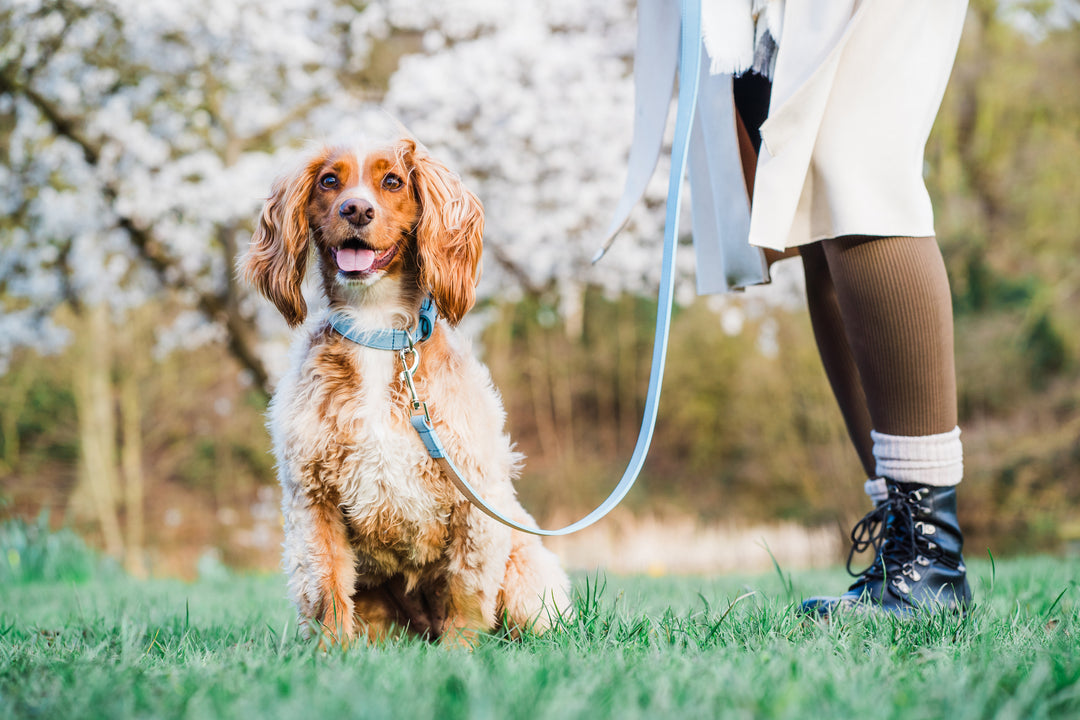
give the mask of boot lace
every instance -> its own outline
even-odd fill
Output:
[[[888,497],[860,520],[853,528],[850,535],[852,546],[848,556],[846,567],[849,574],[864,580],[883,579],[887,573],[893,574],[899,569],[907,570],[909,575],[914,565],[927,566],[931,560],[945,560],[941,547],[927,538],[921,530],[922,522],[916,518],[928,514],[930,509],[921,504],[923,490],[918,489],[908,490],[889,484]],[[852,570],[852,563],[855,555],[873,547],[876,557],[868,567],[858,572]]]

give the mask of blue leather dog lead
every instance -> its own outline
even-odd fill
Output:
[[[432,424],[425,405],[417,398],[412,383],[412,374],[419,361],[418,353],[411,345],[399,349],[405,369],[404,375],[412,395],[413,414],[411,421],[430,454],[439,464],[446,475],[479,510],[505,525],[526,533],[545,536],[567,535],[591,525],[613,510],[630,490],[639,475],[649,449],[656,421],[669,335],[675,276],[675,260],[679,234],[679,212],[692,123],[694,118],[701,70],[701,19],[700,0],[682,0],[678,103],[666,208],[665,232],[652,365],[643,419],[634,452],[621,480],[608,497],[594,510],[578,521],[558,529],[545,529],[521,524],[492,508],[468,482],[449,457]],[[411,370],[406,359],[411,352],[414,356]]]

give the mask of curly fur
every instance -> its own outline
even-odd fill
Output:
[[[466,642],[506,620],[513,629],[543,630],[570,607],[568,580],[558,561],[536,538],[508,529],[474,509],[445,478],[412,429],[397,354],[356,345],[337,335],[322,317],[313,319],[295,346],[291,369],[281,380],[269,408],[269,422],[282,490],[285,524],[284,567],[303,628],[345,645],[356,637],[379,639],[398,628],[445,642]],[[303,323],[308,312],[300,287],[312,251],[330,308],[350,313],[363,328],[413,328],[423,296],[432,294],[441,317],[431,338],[420,346],[422,360],[414,381],[450,454],[484,495],[523,523],[532,521],[517,501],[512,483],[522,463],[504,429],[505,413],[489,374],[454,327],[473,305],[482,249],[483,211],[479,201],[446,166],[432,158],[415,140],[409,138],[364,152],[348,147],[321,147],[294,172],[276,181],[243,264],[244,276],[277,307],[291,326]],[[353,251],[374,259],[369,269],[358,271],[339,263],[339,255]]]

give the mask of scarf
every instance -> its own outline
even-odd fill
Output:
[[[704,0],[702,7],[702,24],[704,44],[710,60],[710,73],[739,75],[750,69],[771,79],[782,28],[785,0]]]

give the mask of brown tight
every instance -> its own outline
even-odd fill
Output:
[[[948,281],[940,251],[934,238],[847,236],[801,246],[811,319],[821,358],[852,440],[868,476],[875,475],[870,430],[893,435],[918,436],[950,432],[957,424],[957,413],[951,300]]]
[[[858,456],[869,478],[877,474],[870,429],[891,435],[918,436],[949,432],[956,426],[957,414],[950,287],[936,238],[846,236],[801,246],[811,321],[822,361]],[[759,137],[748,131],[747,120],[753,129],[767,114],[771,87],[763,78],[745,75],[735,80],[736,121],[740,154],[749,198],[753,195]],[[769,264],[792,253],[779,254],[766,250]]]

